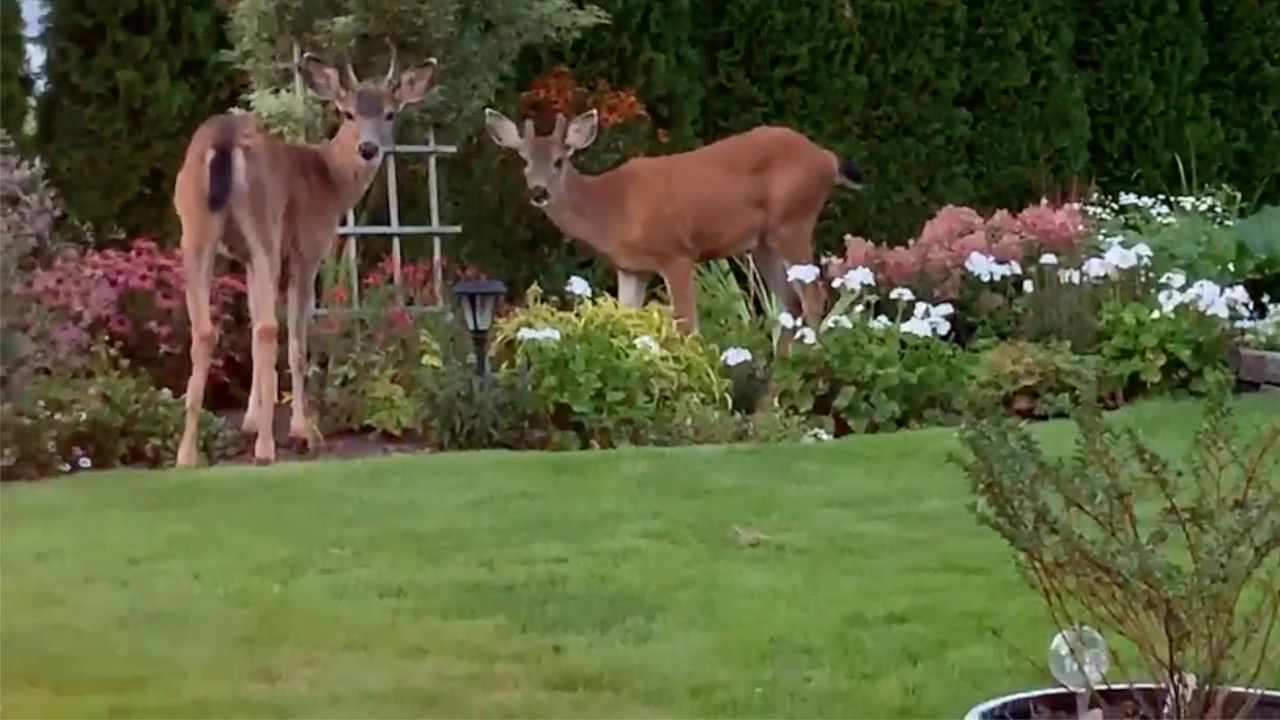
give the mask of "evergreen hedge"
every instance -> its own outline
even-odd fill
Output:
[[[26,48],[23,29],[20,0],[0,0],[0,126],[20,145],[24,144],[24,122],[27,114],[31,83],[26,61]]]
[[[72,215],[95,229],[101,238],[118,228],[125,235],[156,235],[169,239],[176,224],[171,205],[172,182],[192,132],[206,117],[234,106],[241,89],[240,76],[219,54],[227,47],[224,12],[211,0],[124,0],[115,3],[92,0],[49,0],[44,40],[48,54],[47,87],[38,102],[37,149],[46,161],[50,180],[60,190]]]

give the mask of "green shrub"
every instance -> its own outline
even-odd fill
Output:
[[[184,423],[185,410],[183,401],[168,390],[156,388],[115,358],[114,352],[99,345],[91,375],[73,378],[40,376],[33,379],[7,397],[0,410],[0,466],[5,480],[34,479],[78,470],[124,466],[156,467],[173,464]],[[201,419],[200,452],[213,460],[230,456],[240,445],[239,433],[227,427],[221,419],[206,411]]]
[[[1196,295],[1174,305],[1175,300],[1164,294],[1159,302],[1111,302],[1103,306],[1101,321],[1102,340],[1098,353],[1114,383],[1130,397],[1147,393],[1163,393],[1187,390],[1196,393],[1204,392],[1210,383],[1227,374],[1227,355],[1230,335],[1227,320],[1203,311],[1200,298],[1216,305],[1218,301],[1206,299],[1223,290],[1214,286],[1201,291],[1188,291]],[[1222,300],[1222,311],[1227,313],[1228,301]],[[1167,289],[1165,293],[1177,293],[1179,290]],[[1243,307],[1246,298],[1237,305]]]
[[[225,16],[216,0],[144,0],[124,5],[108,5],[85,0],[49,0],[44,40],[47,51],[46,88],[39,100],[36,148],[47,165],[50,179],[63,196],[73,217],[92,226],[100,239],[119,230],[125,237],[156,236],[177,226],[170,202],[174,178],[193,130],[211,114],[226,111],[238,98],[242,77],[220,55],[228,46],[223,27]]]
[[[1041,344],[1014,340],[1004,342],[980,353],[974,374],[974,391],[981,396],[995,395],[1004,406],[1021,417],[1048,418],[1066,414],[1079,398],[1079,389],[1086,387],[1098,387],[1103,372],[1098,357],[1074,354],[1066,341],[1054,341]]]
[[[646,444],[657,428],[670,427],[681,404],[695,398],[709,405],[729,406],[729,387],[718,366],[719,351],[697,336],[678,332],[669,308],[653,304],[640,308],[623,308],[610,296],[578,300],[571,309],[561,309],[545,301],[538,286],[528,291],[527,305],[501,322],[496,337],[498,352],[509,351],[514,361],[503,372],[527,372],[529,385],[558,428],[579,433],[587,446],[610,447],[631,444]]]
[[[779,318],[785,332],[794,332],[795,343],[773,363],[772,376],[779,405],[804,415],[832,418],[837,433],[883,431],[945,423],[957,411],[970,370],[968,358],[943,337],[950,333],[951,305],[889,299],[897,307],[895,317],[867,315],[878,298],[846,288],[818,331],[798,324],[796,319],[785,313]]]

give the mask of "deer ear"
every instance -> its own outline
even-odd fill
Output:
[[[595,108],[575,117],[570,121],[564,135],[564,144],[573,150],[582,150],[591,145],[598,133],[598,112]]]
[[[500,146],[510,149],[518,149],[523,146],[524,141],[518,128],[512,120],[501,113],[490,108],[485,108],[485,127],[492,140]]]
[[[400,73],[394,96],[401,107],[421,101],[426,94],[437,85],[438,71],[438,61],[434,58],[430,58],[423,63]]]
[[[328,101],[335,101],[345,92],[339,71],[312,53],[305,53],[298,63],[298,70],[306,87],[321,99]]]

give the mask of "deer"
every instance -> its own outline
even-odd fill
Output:
[[[292,384],[289,438],[315,451],[320,438],[307,417],[305,383],[307,363],[307,325],[314,301],[316,277],[326,255],[335,247],[340,219],[364,196],[393,140],[394,122],[402,109],[423,99],[437,84],[437,61],[433,58],[397,73],[394,46],[385,78],[371,82],[360,81],[348,60],[343,73],[311,52],[303,55],[296,66],[307,90],[341,114],[341,124],[329,140],[318,144],[291,142],[274,135],[251,113],[230,113],[211,116],[194,131],[173,188],[173,206],[180,222],[186,303],[191,327],[191,373],[186,387],[184,427],[176,458],[176,467],[195,467],[198,459],[197,437],[209,368],[217,339],[211,318],[210,295],[216,257],[221,253],[244,266],[252,336],[252,381],[242,431],[256,435],[253,451],[254,464],[265,465],[275,462],[274,416],[277,399],[279,332],[276,306],[278,289],[285,288],[289,370]]]
[[[619,304],[636,308],[644,303],[648,280],[655,274],[664,280],[678,329],[687,333],[697,332],[695,265],[749,251],[771,292],[787,310],[817,329],[825,311],[826,294],[821,283],[789,283],[788,267],[813,262],[813,231],[834,186],[863,187],[863,169],[813,142],[801,132],[784,126],[759,126],[689,151],[661,156],[632,158],[615,168],[596,175],[586,175],[574,168],[573,156],[591,145],[599,133],[599,113],[593,108],[569,120],[558,112],[550,135],[538,136],[532,119],[525,119],[523,133],[512,119],[491,108],[485,108],[485,128],[492,141],[522,157],[530,201],[565,235],[584,243],[608,258],[616,269]]]

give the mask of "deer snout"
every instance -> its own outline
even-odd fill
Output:
[[[358,144],[357,151],[360,157],[366,161],[370,161],[377,157],[380,151],[379,145],[373,142],[365,141]]]
[[[547,188],[539,185],[531,187],[529,191],[531,204],[537,207],[545,207],[550,201],[550,194]]]

